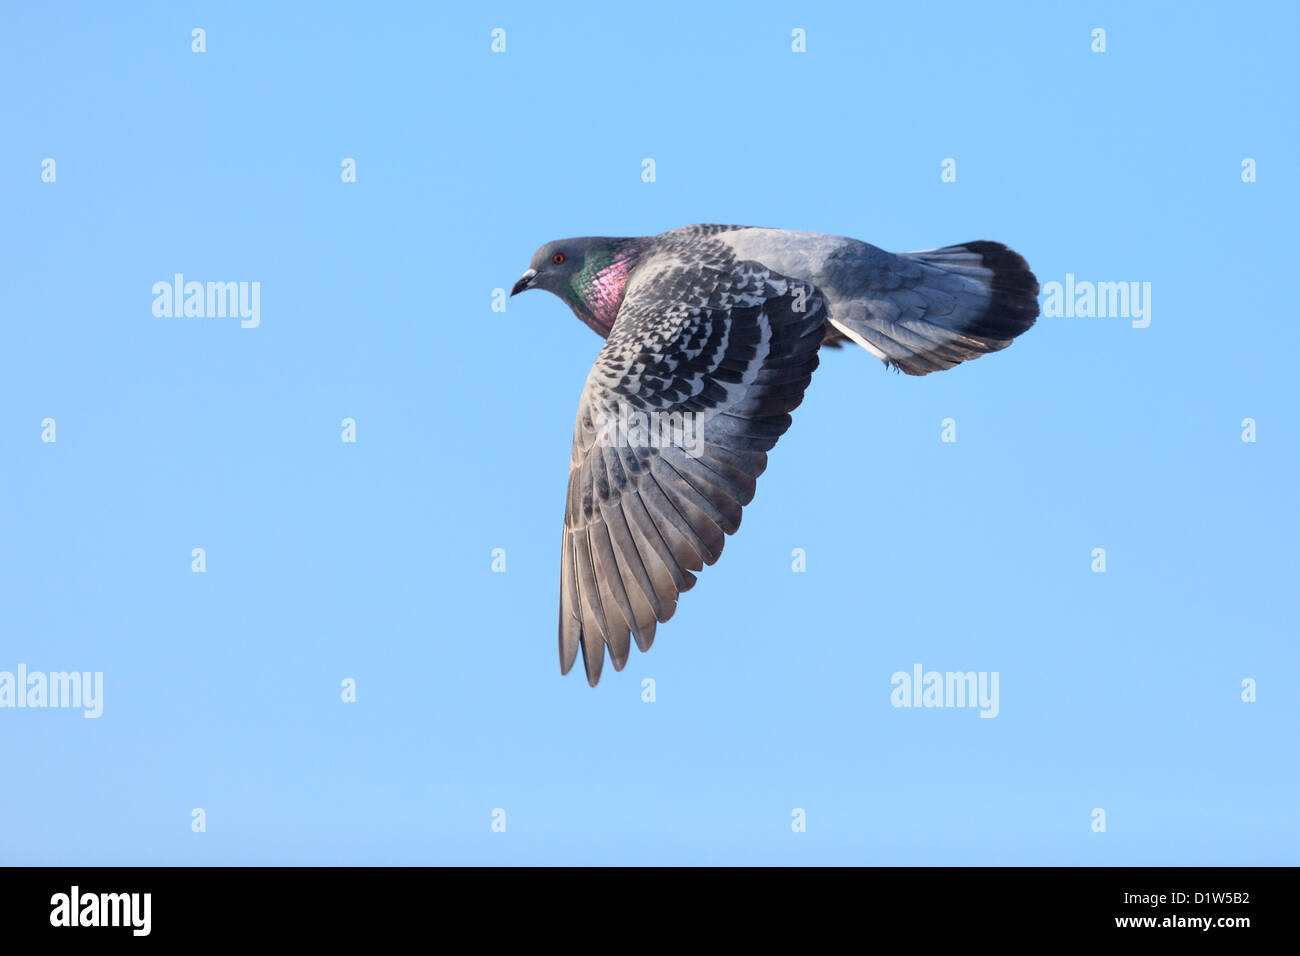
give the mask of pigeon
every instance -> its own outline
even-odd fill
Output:
[[[999,242],[980,241],[897,255],[853,238],[767,228],[705,224],[682,227],[651,237],[584,237],[552,241],[539,248],[510,295],[536,288],[552,292],[605,341],[582,390],[574,433],[563,530],[558,634],[561,674],[569,673],[580,650],[588,683],[597,686],[607,650],[615,671],[624,669],[633,640],[644,653],[703,567],[719,560],[726,536],[736,532],[771,449],[788,428],[819,361],[819,348],[856,343],[894,370],[922,376],[1004,348],[1036,322],[1038,283],[1023,257]]]

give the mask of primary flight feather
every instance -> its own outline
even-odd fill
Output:
[[[913,375],[927,374],[1005,347],[1035,323],[1038,283],[1022,257],[999,243],[981,241],[897,255],[852,238],[742,226],[695,225],[648,237],[587,237],[553,241],[539,248],[511,295],[538,287],[561,297],[584,323],[606,339],[581,394],[574,436],[562,544],[559,628],[561,673],[568,673],[580,650],[589,685],[597,685],[607,650],[616,671],[624,668],[633,640],[643,652],[653,643],[656,626],[672,617],[680,594],[695,585],[695,573],[721,555],[725,536],[736,531],[771,449],[786,430],[818,363],[818,349],[852,340],[888,365]]]

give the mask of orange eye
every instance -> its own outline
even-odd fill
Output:
[[[565,254],[558,252],[553,255],[552,259],[553,263],[557,265],[562,264],[565,260]]]

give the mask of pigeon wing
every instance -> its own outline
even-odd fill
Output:
[[[702,257],[697,249],[692,256],[669,251],[649,255],[633,274],[616,321],[587,379],[577,413],[563,531],[559,633],[561,671],[568,673],[580,648],[589,685],[597,685],[607,646],[616,671],[624,668],[633,639],[643,652],[651,646],[657,624],[673,616],[679,594],[694,586],[694,572],[719,559],[726,535],[736,531],[772,447],[789,426],[816,366],[826,320],[825,301],[813,285],[780,275],[754,262]]]

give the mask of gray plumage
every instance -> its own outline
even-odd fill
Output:
[[[787,428],[818,363],[818,348],[854,341],[894,368],[919,376],[1007,347],[1037,316],[1037,281],[1022,258],[1000,244],[983,241],[897,256],[857,240],[820,234],[701,224],[650,237],[564,239],[542,246],[511,294],[538,287],[560,295],[580,319],[606,338],[580,398],[574,437],[562,544],[559,646],[562,672],[567,673],[580,650],[589,684],[598,682],[607,650],[616,671],[626,664],[632,640],[644,652],[653,641],[657,624],[672,618],[679,595],[694,586],[696,573],[719,558],[726,535],[736,531],[771,449]],[[691,424],[667,443],[614,432],[610,424],[639,413]]]

